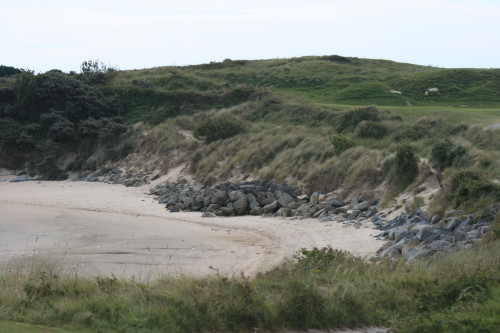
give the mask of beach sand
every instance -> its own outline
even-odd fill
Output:
[[[296,220],[292,221],[276,218],[264,218],[252,216],[203,218],[199,212],[170,213],[150,195],[147,187],[134,188],[100,183],[64,181],[60,182],[34,181],[11,183],[5,181],[14,177],[0,169],[0,262],[2,269],[48,258],[62,263],[66,270],[78,275],[99,276],[111,276],[149,280],[165,274],[200,276],[215,274],[230,276],[244,274],[248,276],[270,269],[303,248],[331,246],[364,257],[372,255],[384,243],[370,236],[378,232],[368,227],[355,229],[336,222],[322,223],[315,219]]]

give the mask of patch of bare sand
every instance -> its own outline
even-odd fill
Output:
[[[19,183],[0,182],[0,262],[4,263],[39,255],[46,255],[57,258],[63,257],[67,268],[82,274],[130,277],[153,278],[161,274],[186,274],[200,276],[211,274],[236,275],[242,272],[247,276],[271,268],[300,249],[327,246],[348,251],[361,256],[371,256],[383,243],[370,235],[378,233],[370,228],[354,229],[335,222],[321,223],[313,219],[291,221],[280,219],[249,216],[229,218],[202,218],[200,213],[170,213],[142,188],[128,188],[123,186],[84,182],[43,182],[32,181]]]

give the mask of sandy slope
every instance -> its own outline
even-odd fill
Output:
[[[356,229],[332,222],[324,224],[312,219],[297,221],[249,216],[230,218],[202,218],[200,213],[169,213],[149,195],[145,193],[145,188],[127,188],[123,186],[83,182],[35,182],[9,183],[2,180],[9,178],[4,172],[0,182],[0,263],[16,262],[20,259],[29,261],[35,255],[63,259],[67,268],[79,274],[99,274],[150,279],[161,273],[203,275],[214,273],[229,275],[244,273],[248,275],[270,268],[303,247],[309,248],[330,245],[335,248],[347,250],[357,255],[367,256],[375,252],[383,243],[369,236],[377,232],[369,228]]]

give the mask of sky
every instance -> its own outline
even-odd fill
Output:
[[[500,0],[221,0],[36,0],[0,0],[0,64],[42,72],[54,69],[79,71],[81,62],[88,60],[98,60],[117,69],[138,69],[162,66],[198,64],[228,59],[270,59],[317,55],[338,55],[362,58],[382,59],[447,68],[500,68]]]

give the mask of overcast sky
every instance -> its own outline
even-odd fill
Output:
[[[98,59],[119,69],[137,69],[168,65],[181,65],[205,63],[229,59],[263,59],[335,54],[354,57],[383,59],[441,67],[465,67],[500,68],[500,0],[222,0],[59,0],[0,0],[0,64],[35,70],[41,72],[56,68],[64,71],[77,70],[84,60]]]

